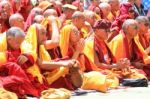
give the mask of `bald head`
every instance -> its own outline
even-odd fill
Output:
[[[53,15],[54,16],[58,16],[58,15],[56,11],[57,10],[52,9],[48,9],[43,13],[44,17],[47,17]]]
[[[146,16],[138,16],[136,19],[137,22],[149,22],[148,17]]]
[[[135,24],[137,24],[137,22],[133,19],[129,19],[125,20],[125,21],[122,26],[122,29],[124,30],[128,29],[126,28]]]
[[[112,7],[107,3],[105,2],[102,3],[100,3],[99,6],[101,9],[110,8]]]
[[[9,23],[11,27],[18,27],[22,29],[23,31],[24,29],[24,19],[22,15],[18,13],[11,15],[9,19]]]
[[[43,19],[44,21],[44,16],[40,15],[36,15],[34,18],[33,22],[35,23],[39,23],[39,25],[42,21]]]

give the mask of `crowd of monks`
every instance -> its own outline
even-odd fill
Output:
[[[24,95],[37,97],[41,97],[41,92],[50,88],[65,88],[72,91],[80,88],[85,89],[92,89],[105,92],[110,88],[117,88],[122,82],[123,79],[139,79],[143,78],[150,81],[150,18],[144,11],[140,0],[128,0],[128,2],[123,3],[119,3],[119,0],[90,0],[91,2],[86,9],[83,6],[83,0],[0,0],[0,89],[14,93],[20,98],[24,97]]]

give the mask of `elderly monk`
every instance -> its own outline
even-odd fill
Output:
[[[21,54],[20,46],[23,41],[25,37],[25,33],[19,28],[15,27],[11,27],[7,32],[2,35],[1,34],[0,47],[0,51],[1,57],[0,55],[1,60],[0,65],[0,84],[6,89],[10,91],[14,92],[20,97],[27,94],[30,95],[34,96],[38,96],[38,92],[31,83],[26,74],[26,70],[29,66],[33,64],[33,58],[28,54],[27,53]]]
[[[148,39],[147,38],[146,34],[148,33],[149,25],[149,21],[147,17],[145,16],[138,16],[136,19],[136,20],[138,23],[139,29],[138,33],[136,37],[134,37],[134,40],[137,46],[138,50],[136,50],[137,52],[136,60],[141,62],[141,66],[140,64],[139,67],[136,68],[142,68],[144,70],[148,77],[149,80],[150,78],[150,67],[149,69],[150,59],[149,53],[150,51],[150,46],[149,48],[150,43]],[[143,62],[143,66],[142,64]],[[147,65],[144,65],[145,64]]]
[[[0,23],[2,26],[2,32],[4,32],[8,29],[10,28],[9,23],[9,18],[12,13],[11,3],[10,5],[9,1],[4,1],[4,0],[0,2]]]
[[[33,24],[29,29],[25,40],[25,44],[29,46],[28,48],[30,48],[30,46],[32,46],[31,49],[27,49],[34,53],[35,53],[35,55],[33,54],[34,58],[37,58],[36,63],[40,68],[43,71],[44,75],[46,78],[50,87],[59,88],[64,87],[62,88],[66,88],[72,90],[81,86],[82,80],[81,74],[80,74],[78,69],[78,65],[77,61],[73,60],[65,61],[61,61],[64,59],[56,60],[59,62],[52,61],[50,56],[46,50],[43,44],[44,44],[46,36],[46,31],[45,27],[39,24]],[[49,46],[51,46],[50,44]],[[37,66],[36,68],[38,68]],[[33,70],[32,72],[34,72]],[[52,17],[51,18],[52,20]]]
[[[100,3],[99,6],[101,10],[101,18],[103,19],[107,19],[108,21],[108,18],[107,18],[109,14],[111,11],[111,6],[107,3]],[[110,19],[109,21],[111,21]]]
[[[141,78],[145,76],[143,75],[144,73],[143,71],[139,69],[139,70],[132,67],[134,66],[137,67],[139,65],[143,65],[139,62],[141,61],[136,61],[136,56],[137,54],[135,50],[137,50],[137,47],[133,39],[137,34],[138,30],[138,26],[136,21],[132,19],[129,19],[127,20],[123,23],[122,29],[118,35],[109,43],[109,47],[115,57],[117,61],[121,59],[122,58],[128,58],[133,66],[131,67],[130,65],[129,68],[131,69],[129,69],[131,73],[130,78],[132,78],[132,76],[136,78]],[[119,50],[119,54],[118,52]],[[135,76],[134,74],[135,72]]]
[[[24,20],[23,16],[21,14],[17,13],[16,14],[12,14],[9,19],[9,23],[11,27],[18,27],[22,29],[23,31],[24,29],[25,24],[23,23],[25,23]]]
[[[58,17],[58,15],[55,9],[49,9],[45,10],[43,14],[45,18],[46,17],[51,16],[52,15]]]
[[[77,11],[73,13],[72,18],[72,24],[76,26],[80,32],[80,37],[84,38],[86,36],[82,33],[84,32],[81,32],[81,30],[85,25],[85,17],[83,13],[84,12]]]

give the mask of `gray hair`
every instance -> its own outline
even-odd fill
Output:
[[[127,27],[132,25],[136,23],[137,22],[133,19],[129,19],[125,20],[125,21],[122,26],[123,31],[126,31]]]
[[[148,22],[149,21],[147,16],[139,16],[135,19],[138,23],[139,22],[147,21]]]
[[[9,22],[10,26],[13,26],[13,21],[17,20],[19,18],[23,18],[24,19],[22,15],[18,13],[14,13],[16,14],[11,15],[9,19]]]
[[[73,19],[81,17],[85,17],[84,16],[83,12],[77,11],[75,11],[72,16],[72,20]]]
[[[6,33],[7,38],[8,36],[17,37],[25,37],[25,34],[22,29],[21,29],[17,27],[11,27]]]

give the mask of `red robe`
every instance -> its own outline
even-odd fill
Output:
[[[20,87],[20,89],[24,89],[25,90],[23,94],[27,94],[35,96],[40,96],[41,91],[45,90],[46,89],[47,89],[46,85],[44,85],[45,83],[44,81],[44,84],[40,84],[37,79],[37,78],[34,77],[26,71],[28,67],[33,65],[34,63],[33,57],[29,56],[31,55],[25,54],[24,54],[28,59],[28,61],[22,65],[20,66],[16,64],[16,63],[17,59],[21,52],[20,50],[14,50],[16,51],[8,49],[7,54],[7,61],[10,62],[12,62],[12,64],[15,64],[14,66],[16,67],[14,68],[19,68],[23,71],[19,74],[20,71],[16,69],[15,69],[16,71],[15,73],[14,70],[10,68],[9,68],[7,69],[11,69],[11,72],[7,75],[9,79],[9,76],[13,76],[13,75],[19,78],[20,78],[20,75],[23,79],[23,80],[20,80],[20,81],[19,80],[15,82],[16,83],[18,83],[18,81],[20,82],[21,84],[21,81],[23,82],[22,83],[26,83],[21,85],[23,86]],[[15,92],[20,96],[20,93],[22,96],[22,93],[20,92],[16,92],[16,91],[15,89],[14,92]],[[9,63],[7,63],[8,66],[11,67],[11,63],[10,66],[9,65]],[[10,85],[11,87],[11,81],[10,84],[9,84],[6,86]],[[26,76],[24,77],[25,76],[21,76],[22,75],[21,74]],[[16,88],[17,90],[17,86],[15,86]],[[10,86],[10,90],[12,89]]]

